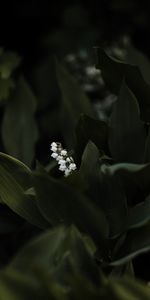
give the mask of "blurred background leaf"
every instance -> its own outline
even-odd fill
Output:
[[[32,164],[35,152],[35,143],[37,140],[38,134],[37,127],[34,116],[36,108],[36,99],[33,93],[28,84],[24,78],[20,78],[17,85],[13,96],[8,100],[5,111],[2,127],[2,135],[5,148],[7,153],[21,160],[30,167]]]

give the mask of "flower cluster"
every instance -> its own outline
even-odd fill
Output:
[[[76,170],[76,164],[75,164],[73,159],[70,155],[69,157],[67,150],[63,149],[61,143],[58,143],[54,142],[51,144],[51,148],[50,148],[52,152],[51,157],[53,157],[58,162],[59,166],[59,170],[63,172],[64,172],[65,177],[66,177],[71,174],[72,171]]]

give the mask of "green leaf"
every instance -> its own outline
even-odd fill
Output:
[[[108,152],[108,147],[107,143],[108,137],[108,126],[104,121],[96,120],[86,115],[82,114],[78,122],[76,129],[76,141],[77,139],[76,151],[74,151],[78,154],[76,154],[79,161],[81,160],[81,157],[85,147],[89,140],[90,140],[96,145],[99,150],[104,150],[102,151]]]
[[[30,242],[18,253],[11,263],[9,267],[14,268],[24,273],[28,273],[33,274],[37,268],[50,272],[53,277],[57,280],[62,282],[74,274],[82,274],[82,275],[90,278],[93,282],[98,282],[99,278],[99,272],[97,266],[86,242],[78,230],[74,226],[68,227],[70,228],[59,227],[49,231],[41,235]]]
[[[116,249],[114,252],[111,265],[115,266],[118,265],[123,264],[137,256],[142,253],[148,252],[150,249],[150,233],[149,235],[150,229],[150,223],[148,223],[148,224],[139,228],[129,231],[120,246],[119,247],[120,240],[118,243],[118,247],[116,246],[117,251]]]
[[[14,270],[7,269],[0,273],[0,299],[15,300],[31,300],[35,299],[39,300],[46,299],[48,300],[48,297],[45,298],[44,287],[42,291],[42,289],[40,285],[38,286],[34,279],[28,278],[28,276]]]
[[[99,199],[99,174],[100,162],[99,158],[100,154],[98,149],[94,143],[90,141],[89,141],[86,146],[83,153],[79,173],[84,191],[89,198],[93,201],[97,200],[98,197]]]
[[[95,177],[97,176],[99,169],[100,161],[99,163],[99,158],[100,154],[98,149],[95,144],[91,141],[89,141],[86,146],[82,156],[81,166],[80,167],[80,171],[79,171],[81,176],[83,177],[86,182],[87,180],[88,186],[91,182],[91,184],[94,184],[94,180],[93,181],[92,178],[93,176],[93,179],[96,179]],[[91,181],[92,179],[92,182],[89,181]]]
[[[35,197],[26,193],[26,190],[31,187],[31,170],[22,163],[16,159],[2,153],[0,153],[0,196],[3,202],[16,213],[20,216],[25,219],[29,222],[39,227],[43,228],[48,226],[48,224],[44,218],[43,218],[38,209]]]
[[[19,79],[13,98],[9,100],[6,106],[2,127],[2,136],[4,145],[7,152],[11,155],[21,160],[25,163],[30,166],[33,161],[35,149],[35,143],[37,139],[37,128],[34,117],[35,112],[36,108],[36,100],[28,84],[23,77]]]
[[[123,79],[125,78],[127,85],[129,88],[135,95],[138,101],[140,108],[141,113],[141,117],[143,121],[148,122],[150,121],[150,86],[144,80],[142,76],[142,74],[140,70],[137,66],[122,62],[113,58],[108,56],[103,49],[99,48],[98,48],[97,52],[98,56],[98,60],[97,67],[101,68],[102,74],[102,75],[106,83],[113,92],[118,93],[119,90],[121,86]]]
[[[30,168],[20,161],[13,157],[4,153],[0,152],[0,165],[4,167],[2,168],[6,168],[4,169],[13,176],[18,183],[20,185],[21,185],[25,192],[30,186],[31,188],[31,172]]]
[[[10,92],[14,87],[14,83],[12,79],[10,78],[6,79],[0,78],[0,101],[4,99],[7,99],[9,96]]]
[[[57,263],[57,259],[60,257],[57,258],[57,252],[60,248],[60,247],[63,242],[64,241],[66,232],[64,227],[62,226],[48,231],[35,238],[22,248],[10,264],[9,268],[10,267],[14,268],[23,272],[34,272],[36,267],[40,267],[44,269],[50,269],[50,265],[51,266],[55,263]]]
[[[80,86],[72,76],[62,65],[57,62],[56,65],[56,71],[58,82],[62,96],[62,126],[64,137],[69,146],[73,144],[74,142],[74,133],[77,122],[79,118],[82,113],[86,114],[89,116],[93,117],[94,113],[91,105],[89,100],[85,94],[82,90]]]
[[[19,65],[21,60],[19,56],[16,53],[8,51],[3,51],[3,48],[0,54],[0,77],[3,79],[8,79],[12,73],[18,66]]]
[[[123,188],[120,180],[118,176],[114,175],[112,176],[109,174],[102,174],[101,172],[100,176],[99,189],[99,207],[104,211],[108,221],[110,230],[109,237],[113,238],[117,236],[123,232],[126,226],[127,210],[127,201],[124,189]]]
[[[127,212],[126,197],[119,180],[116,175],[105,174],[101,172],[100,168],[101,164],[99,156],[100,156],[99,152],[96,146],[91,142],[89,142],[86,147],[83,154],[82,159],[80,170],[80,175],[83,179],[85,181],[86,193],[98,207],[104,211],[108,221],[110,230],[109,235],[113,237],[121,233],[124,228]]]
[[[143,162],[145,147],[146,134],[144,126],[140,120],[138,103],[137,103],[136,99],[132,93],[123,81],[118,99],[114,104],[110,122],[109,146],[113,159],[119,162],[123,161],[124,162],[140,163]]]
[[[122,180],[123,184],[124,182],[126,186],[135,184],[134,185],[137,187],[143,192],[150,192],[150,164],[139,164],[121,163],[119,164],[120,163],[109,166],[104,165],[102,166],[102,170],[104,173],[115,174],[119,176]]]
[[[150,62],[146,55],[145,55],[135,48],[134,49],[133,45],[129,45],[127,48],[127,54],[125,58],[125,61],[129,64],[138,66],[144,79],[147,83],[149,86],[150,84]]]
[[[8,98],[10,94],[10,92],[14,87],[14,82],[12,78],[11,77],[12,72],[16,69],[20,62],[20,60],[19,56],[15,53],[9,51],[5,51],[5,53],[1,47],[0,52],[0,101]]]
[[[41,212],[50,224],[56,225],[62,223],[62,222],[67,225],[74,224],[81,230],[86,233],[91,234],[92,238],[97,240],[99,242],[108,236],[108,225],[104,215],[102,211],[97,208],[93,203],[80,192],[69,185],[57,180],[55,180],[43,174],[35,173],[34,178],[34,184],[37,195],[38,203]],[[82,219],[84,215],[84,220]]]
[[[150,296],[150,288],[143,283],[137,280],[133,280],[132,278],[124,277],[125,278],[117,279],[111,279],[107,287],[111,294],[111,299],[120,300],[136,300],[140,299],[145,300],[149,300]]]
[[[127,223],[127,227],[128,229],[132,228],[136,228],[140,227],[144,225],[150,221],[150,195],[149,195],[144,202],[141,203],[130,209],[128,218]]]

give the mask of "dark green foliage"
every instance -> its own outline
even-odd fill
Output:
[[[29,193],[29,190],[31,186],[31,179],[30,181],[31,174],[31,170],[22,163],[14,158],[1,153],[0,162],[0,194],[2,201],[6,204],[15,212],[33,224],[40,227],[46,227],[47,223],[38,211],[35,196]]]
[[[139,103],[141,115],[142,120],[146,122],[150,122],[150,104],[149,100],[150,96],[150,87],[143,77],[140,69],[137,65],[128,63],[123,61],[123,62],[115,59],[108,56],[103,49],[99,48],[98,49],[98,61],[97,65],[102,71],[102,72],[104,79],[110,88],[117,94],[121,86],[123,79],[125,79],[128,86],[131,91],[133,92]]]
[[[92,107],[89,100],[76,81],[67,71],[63,66],[57,63],[56,64],[56,72],[60,89],[61,90],[62,98],[62,121],[63,131],[64,137],[68,146],[72,146],[75,138],[74,136],[75,130],[77,123],[77,121],[82,113],[86,114],[91,117],[94,116],[94,111],[93,113]]]
[[[119,161],[137,163],[142,163],[143,161],[145,147],[146,131],[144,125],[140,119],[140,113],[137,101],[133,93],[129,89],[123,81],[118,99],[113,106],[113,110],[110,121],[110,125],[109,144],[111,153],[116,162]]]
[[[37,128],[34,117],[35,112],[36,108],[36,99],[30,88],[24,78],[20,78],[17,83],[15,91],[13,96],[9,100],[6,105],[4,117],[2,127],[2,135],[5,149],[8,153],[17,158],[21,160],[25,163],[30,166],[33,161],[34,155],[34,151],[35,143],[38,137]]]
[[[50,178],[50,177],[40,174],[34,174],[34,184],[37,195],[38,206],[39,206],[41,212],[48,222],[54,226],[61,223],[68,225],[73,223],[80,229],[87,233],[91,234],[95,240],[100,243],[102,238],[106,238],[108,235],[108,225],[104,215],[102,211],[97,209],[92,202],[81,193],[77,190],[70,186],[64,183]],[[84,215],[84,223],[81,221]]]
[[[8,154],[0,153],[0,235],[3,242],[0,250],[1,258],[0,262],[3,267],[0,273],[0,299],[45,299],[64,300],[97,299],[132,300],[141,299],[145,300],[150,298],[150,288],[136,279],[133,266],[134,258],[150,250],[150,136],[149,132],[150,108],[150,89],[148,81],[149,67],[146,59],[132,48],[126,57],[126,61],[118,61],[108,56],[102,49],[98,50],[98,62],[105,80],[112,92],[116,93],[118,97],[113,105],[111,116],[108,122],[96,119],[92,104],[79,85],[61,63],[56,62],[56,75],[53,88],[49,90],[45,67],[43,74],[44,86],[39,84],[40,75],[31,79],[35,92],[23,76],[15,80],[14,90],[5,101],[1,108],[3,117],[2,128],[2,146]],[[58,168],[58,164],[50,159],[49,145],[44,143],[50,131],[50,143],[58,140],[68,146],[78,168],[69,176],[64,178]],[[17,64],[14,58],[14,64],[8,63],[0,68],[1,73],[11,73]],[[18,239],[18,245],[13,247],[10,257],[5,257],[5,251],[9,246],[8,239],[10,235],[15,244]],[[48,148],[40,158],[40,162],[35,163],[40,145],[44,148]],[[33,237],[30,241],[26,242],[30,230]],[[19,240],[22,233],[24,243]],[[7,264],[1,261],[4,256]],[[46,99],[42,102],[43,94]],[[53,99],[49,95],[55,95]]]
[[[108,138],[109,128],[108,124],[103,121],[98,120],[91,118],[88,116],[84,114],[81,115],[76,128],[76,155],[78,160],[80,161],[84,150],[89,140],[91,140],[97,147],[101,152],[102,150],[108,153]]]
[[[18,66],[20,62],[20,59],[17,54],[13,53],[14,52],[4,51],[1,47],[0,50],[0,101],[5,100],[9,97],[11,91],[15,84],[13,79],[11,76],[13,72]]]

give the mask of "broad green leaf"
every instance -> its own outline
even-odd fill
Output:
[[[150,195],[149,195],[144,202],[141,203],[130,209],[128,218],[127,223],[127,229],[134,228],[140,227],[144,225],[150,221]]]
[[[60,247],[64,240],[66,235],[65,228],[62,226],[48,231],[35,238],[29,242],[24,246],[14,258],[10,264],[10,267],[12,267],[18,270],[25,272],[34,272],[34,268],[38,267],[45,268],[50,270],[50,266],[57,262],[57,258],[59,260],[59,256],[57,257],[57,251],[59,251]]]
[[[19,56],[16,53],[8,51],[3,51],[3,48],[0,54],[0,77],[4,79],[8,79],[12,73],[18,66],[19,65],[21,60]]]
[[[20,63],[21,60],[19,56],[15,52],[7,51],[3,51],[3,48],[2,51],[0,54],[0,74],[1,78],[5,79],[9,78],[13,71],[17,68]]]
[[[126,226],[127,210],[127,201],[124,189],[123,188],[120,180],[118,176],[114,175],[112,176],[109,174],[102,174],[101,172],[100,176],[99,187],[99,202],[99,206],[104,212],[109,224],[110,231],[109,236],[114,238],[123,232]]]
[[[138,66],[141,72],[144,79],[147,83],[149,86],[150,84],[150,62],[146,55],[145,55],[135,48],[134,49],[133,45],[129,45],[127,48],[127,54],[125,58],[126,63],[130,63],[129,64]]]
[[[99,48],[98,48],[97,52],[98,56],[98,60],[97,67],[101,68],[102,74],[102,75],[106,83],[113,92],[117,93],[120,89],[124,77],[129,88],[135,95],[139,103],[141,115],[142,120],[146,122],[150,122],[150,86],[145,81],[142,76],[142,74],[140,70],[137,66],[120,61],[108,56],[103,49]]]
[[[100,286],[96,286],[84,278],[80,277],[71,279],[72,283],[71,299],[78,300],[86,299],[89,300],[96,300],[100,299],[107,300],[148,300],[150,296],[150,288],[143,283],[137,280],[135,280],[129,277],[117,278],[110,278],[108,281],[105,277]]]
[[[127,213],[126,200],[125,194],[117,177],[118,176],[107,174],[101,173],[100,166],[101,165],[100,158],[100,154],[96,146],[91,142],[89,142],[86,147],[82,157],[82,160],[80,170],[80,175],[84,179],[85,183],[86,191],[87,195],[95,202],[98,207],[104,211],[108,221],[110,230],[109,234],[111,237],[120,234],[124,228]]]
[[[123,276],[130,276],[131,279],[131,277],[135,278],[134,268],[133,265],[132,261],[133,260],[129,261],[125,264],[113,267],[111,272],[109,276],[111,278],[115,277],[119,277],[119,278]]]
[[[144,253],[150,251],[150,223],[148,223],[148,224],[139,228],[129,231],[126,236],[124,240],[121,244],[122,245],[118,246],[116,252],[115,250],[112,258],[112,262],[111,265],[115,266],[118,265],[123,264],[132,259],[138,255],[142,253]]]
[[[10,92],[14,87],[14,83],[12,79],[10,78],[6,79],[0,78],[0,101],[4,99],[7,99],[9,96]]]
[[[4,51],[1,47],[0,52],[0,101],[4,99],[4,100],[8,98],[12,89],[14,88],[14,82],[12,78],[9,76],[11,76],[13,71],[16,69],[20,62],[20,60],[19,56],[15,53],[8,51]]]
[[[86,115],[82,114],[78,122],[76,129],[76,142],[77,140],[76,151],[78,160],[81,160],[81,157],[83,153],[85,147],[89,140],[90,140],[96,145],[99,150],[104,150],[102,151],[108,152],[108,147],[107,143],[108,137],[108,125],[103,121],[97,120],[90,117]]]
[[[11,209],[20,216],[29,222],[39,227],[46,227],[49,225],[44,218],[43,218],[38,209],[35,197],[26,193],[26,190],[31,187],[30,176],[31,178],[31,173],[30,169],[16,159],[2,153],[0,155],[0,196],[3,202]]]
[[[143,283],[137,280],[135,280],[129,277],[123,277],[125,278],[117,279],[110,279],[107,287],[110,292],[111,296],[111,299],[118,300],[139,300],[137,299],[145,300],[149,300],[150,296],[150,288]]]
[[[104,300],[110,299],[111,296],[107,290],[102,286],[102,289],[98,288],[98,286],[97,285],[93,285],[91,281],[87,280],[87,279],[80,276],[75,276],[77,277],[71,278],[71,299],[76,300],[84,300],[82,299],[91,300],[105,299]]]
[[[99,278],[99,274],[98,269],[93,257],[90,252],[85,240],[79,232],[74,226],[68,227],[70,228],[59,227],[49,231],[41,235],[30,242],[21,250],[13,260],[10,265],[10,267],[22,271],[23,273],[27,272],[31,274],[31,273],[35,272],[36,268],[42,269],[47,271],[52,274],[53,278],[59,281],[67,280],[68,276],[71,276],[78,273],[90,278],[93,282],[98,282]]]
[[[95,180],[98,174],[100,162],[99,163],[99,158],[100,154],[98,149],[95,144],[91,141],[89,141],[86,146],[82,156],[82,159],[80,169],[80,175],[85,179],[83,180],[87,181],[89,187],[89,184],[94,184],[94,178]]]
[[[35,148],[35,143],[37,139],[37,128],[34,116],[36,108],[36,100],[28,84],[24,78],[20,78],[18,82],[13,96],[8,102],[6,106],[2,127],[2,136],[4,145],[7,152],[11,155],[21,160],[25,163],[30,166],[33,161]]]
[[[31,187],[31,172],[30,168],[23,163],[17,159],[11,156],[4,153],[0,152],[0,165],[4,167],[6,171],[12,175],[18,183],[20,185],[21,185],[24,190],[24,191],[29,188]]]
[[[104,215],[102,211],[96,207],[93,203],[80,192],[69,185],[57,180],[55,180],[43,174],[35,173],[34,178],[34,184],[37,196],[38,204],[42,214],[47,220],[51,224],[56,225],[62,223],[67,225],[74,224],[81,230],[91,235],[93,239],[99,242],[104,238],[108,237],[108,225]]]
[[[97,198],[99,198],[99,169],[100,163],[99,158],[100,154],[98,149],[95,144],[91,141],[89,141],[86,146],[83,153],[80,167],[79,172],[79,178],[80,178],[83,189],[89,199],[92,199],[92,203],[96,203]]]
[[[7,270],[2,271],[0,275],[0,299],[3,300],[28,300],[26,299],[31,300],[35,299],[40,300],[44,299],[49,299],[48,296],[45,298],[46,294],[45,296],[44,288],[44,286],[42,290],[41,285],[37,285],[37,284],[33,278],[28,278],[28,276],[22,273],[18,272],[14,270],[7,269]]]
[[[85,94],[82,90],[80,86],[68,71],[60,64],[56,63],[56,71],[58,82],[62,96],[62,126],[64,137],[69,146],[71,146],[74,142],[74,133],[77,122],[79,118],[82,113],[86,114],[89,116],[93,117],[94,113],[91,105],[89,100]]]
[[[150,190],[150,164],[137,164],[123,163],[120,163],[109,166],[105,165],[104,164],[101,168],[101,169],[104,173],[108,173],[112,175],[115,174],[121,178],[123,183],[127,186],[130,184],[134,185],[140,189],[142,191],[149,192]]]
[[[126,162],[139,163],[143,162],[144,156],[145,147],[146,133],[144,126],[140,120],[138,103],[137,103],[136,99],[125,83],[123,81],[118,99],[114,104],[113,109],[111,116],[110,123],[109,146],[113,159],[119,162]]]

